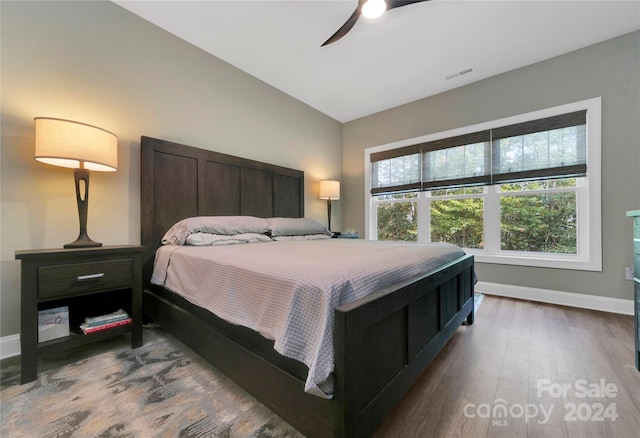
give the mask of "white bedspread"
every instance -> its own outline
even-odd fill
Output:
[[[428,272],[465,254],[459,247],[447,244],[423,244],[412,242],[387,242],[345,239],[328,239],[309,241],[288,241],[207,247],[179,246],[165,245],[157,251],[152,283],[163,286],[232,323],[248,327],[275,341],[275,349],[281,354],[306,364],[309,369],[305,391],[330,399],[332,387],[326,384],[333,370],[333,310],[341,305],[361,298],[372,292]]]

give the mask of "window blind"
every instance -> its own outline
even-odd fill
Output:
[[[493,183],[503,183],[535,179],[547,179],[586,176],[587,167],[586,146],[586,110],[508,126],[492,130],[493,147],[492,178]]]
[[[422,144],[417,144],[411,146],[375,153],[370,155],[371,165],[371,194],[378,194],[402,192],[421,190],[421,175],[422,175],[420,158]]]
[[[423,165],[422,190],[428,190],[439,189],[449,187],[456,187],[489,184],[491,179],[490,138],[490,131],[483,131],[439,140],[423,144],[422,155]]]
[[[380,194],[504,183],[535,179],[564,178],[586,176],[586,110],[575,112],[428,142],[371,154],[371,194]]]

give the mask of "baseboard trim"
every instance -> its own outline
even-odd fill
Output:
[[[20,334],[15,334],[10,336],[0,337],[0,360],[20,355]]]
[[[476,291],[490,295],[494,295],[540,302],[614,313],[629,315],[634,315],[634,305],[633,300],[614,298],[560,291],[534,288],[479,281],[475,287]]]

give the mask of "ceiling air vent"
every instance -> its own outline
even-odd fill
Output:
[[[473,70],[473,68],[468,68],[455,73],[454,73],[445,77],[446,80],[449,80],[472,72]]]

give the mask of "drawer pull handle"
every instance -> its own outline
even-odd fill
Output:
[[[77,282],[79,282],[97,279],[101,278],[106,274],[102,273],[98,273],[96,274],[92,274],[77,276]]]

